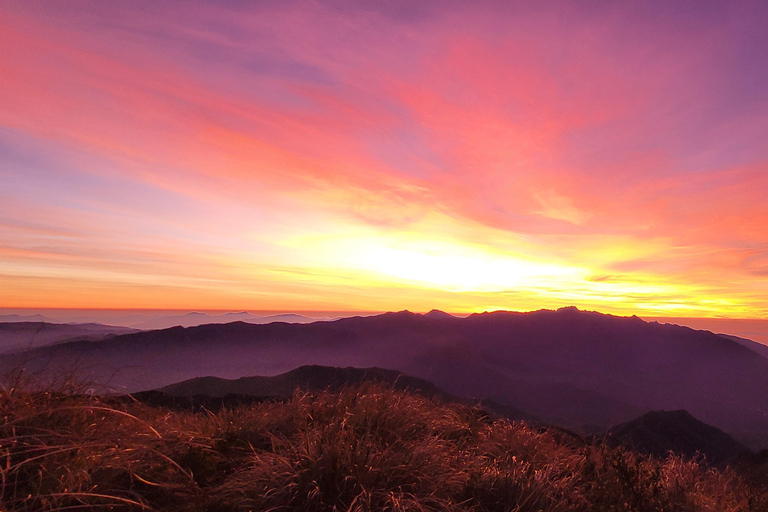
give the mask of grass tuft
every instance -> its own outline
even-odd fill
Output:
[[[88,510],[129,510],[229,512],[253,510],[289,511],[439,511],[506,512],[607,511],[630,512],[673,511],[768,512],[768,492],[733,471],[720,472],[701,463],[672,456],[662,460],[607,446],[570,442],[561,433],[493,419],[481,410],[439,402],[372,383],[336,392],[295,393],[290,400],[242,406],[217,412],[179,412],[122,399],[65,393],[25,392],[17,386],[0,393],[0,509],[5,511]]]

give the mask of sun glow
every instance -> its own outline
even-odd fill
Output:
[[[526,310],[574,305],[608,312],[768,318],[768,201],[768,150],[764,143],[768,110],[765,59],[752,49],[766,46],[768,35],[746,10],[731,11],[721,33],[730,43],[714,45],[709,23],[689,24],[683,33],[647,19],[633,9],[570,11],[574,24],[555,24],[543,10],[521,4],[496,17],[476,6],[420,3],[416,31],[410,8],[395,16],[370,6],[255,2],[244,8],[205,2],[183,12],[165,4],[101,3],[93,10],[56,2],[41,10],[27,1],[0,6],[0,237],[0,306],[318,310],[442,309],[459,312],[505,309]],[[179,23],[166,24],[170,11]]]
[[[360,268],[392,278],[451,291],[467,291],[490,292],[550,285],[556,281],[571,281],[585,275],[584,269],[562,265],[538,263],[517,257],[484,252],[470,248],[442,243],[422,243],[416,248],[393,247],[380,244],[366,244],[351,253],[352,263]]]

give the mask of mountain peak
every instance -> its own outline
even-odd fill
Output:
[[[432,310],[425,314],[424,315],[425,317],[432,318],[455,318],[451,315],[447,313],[437,309],[432,309]]]
[[[400,310],[402,311],[383,313],[385,314],[381,316],[389,315],[390,316],[406,317],[417,316],[416,314],[408,310]]]

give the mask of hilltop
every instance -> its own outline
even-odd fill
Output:
[[[686,411],[652,411],[636,419],[609,429],[608,438],[613,444],[621,444],[641,453],[662,457],[672,453],[688,458],[704,457],[711,464],[722,467],[749,453],[746,447],[721,430],[701,422]]]

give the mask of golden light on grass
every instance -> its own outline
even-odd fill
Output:
[[[305,393],[298,391],[289,399],[197,412],[144,405],[128,397],[90,397],[52,392],[0,391],[0,452],[6,461],[0,469],[0,499],[4,510],[19,512],[67,510],[147,510],[162,511],[333,510],[443,510],[449,512],[472,510],[532,510],[551,512],[570,510],[703,510],[761,512],[768,498],[760,489],[759,477],[713,469],[705,464],[675,456],[659,459],[586,441],[557,429],[546,429],[494,418],[483,410],[440,401],[373,383],[332,392]]]

